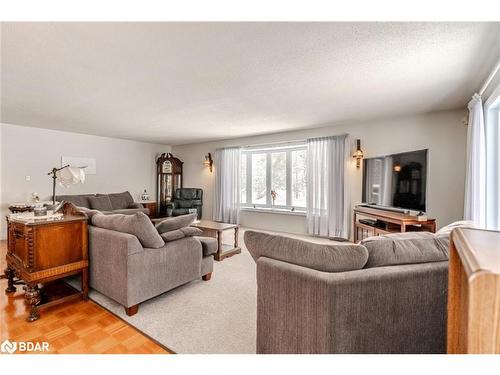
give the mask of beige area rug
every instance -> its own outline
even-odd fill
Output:
[[[90,290],[90,298],[97,303],[115,314],[169,349],[179,354],[217,354],[256,353],[256,268],[255,263],[244,246],[243,237],[244,230],[240,230],[240,242],[243,252],[220,262],[214,262],[214,272],[211,281],[196,280],[140,304],[139,312],[131,317],[126,315],[123,307],[114,301],[94,290]],[[224,242],[230,243],[232,233],[228,233]],[[315,242],[333,243],[323,239],[311,239]],[[294,237],[303,238],[306,236],[292,235]]]

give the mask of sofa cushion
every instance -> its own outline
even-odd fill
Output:
[[[142,212],[147,215],[149,215],[149,209],[145,208],[130,208],[126,209],[120,209],[114,210],[114,213],[127,215],[134,214],[138,212]]]
[[[114,193],[108,194],[110,200],[112,205],[112,209],[115,210],[122,209],[126,209],[130,207],[130,205],[134,203],[134,201],[131,195],[128,191],[126,191],[122,193]]]
[[[91,208],[90,205],[88,198],[90,197],[94,197],[96,195],[92,194],[81,194],[79,195],[60,195],[56,196],[56,200],[59,202],[66,201],[73,203],[74,205],[78,207],[82,207]]]
[[[136,236],[144,247],[151,248],[159,248],[164,246],[164,241],[155,229],[148,216],[141,212],[131,215],[116,214],[108,215],[94,215],[92,218],[92,224],[98,227],[131,234]]]
[[[197,235],[201,235],[203,233],[199,228],[191,227],[182,227],[184,228],[177,229],[175,230],[162,233],[161,236],[165,242],[168,242],[176,240],[181,238],[193,236]]]
[[[104,211],[109,211],[113,210],[111,202],[108,196],[97,196],[95,197],[89,197],[88,199],[90,204],[90,208],[95,210]]]
[[[254,260],[257,261],[259,257],[266,257],[326,272],[340,272],[352,270],[357,270],[363,268],[368,258],[368,253],[365,247],[360,245],[343,243],[329,245],[310,242],[293,238],[252,231],[246,231],[244,237],[245,244]]]
[[[196,218],[196,214],[189,214],[187,215],[183,215],[166,219],[157,224],[156,227],[159,233],[162,233],[186,227],[193,223]]]
[[[217,239],[210,237],[201,237],[197,236],[195,238],[197,239],[201,242],[203,254],[204,257],[215,254],[217,252],[218,244]]]
[[[369,256],[365,268],[388,266],[394,265],[436,262],[448,260],[448,253],[449,237],[440,237],[428,232],[404,232],[366,238],[360,243],[368,249]]]

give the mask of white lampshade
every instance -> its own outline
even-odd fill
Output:
[[[74,184],[84,183],[85,179],[85,174],[83,168],[73,167],[66,167],[56,172],[57,181],[61,186],[68,187]]]

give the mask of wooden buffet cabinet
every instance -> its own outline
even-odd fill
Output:
[[[76,210],[75,206],[70,203],[65,203],[62,209],[63,218],[55,220],[21,220],[11,217],[7,217],[8,229],[8,246],[6,258],[7,264],[4,277],[8,279],[7,293],[12,293],[16,291],[16,285],[25,284],[25,298],[30,309],[27,320],[31,322],[39,318],[39,307],[47,307],[76,298],[87,299],[88,291],[88,242],[87,219],[85,214]],[[52,283],[56,280],[79,273],[82,277],[82,290],[78,291],[66,284]],[[55,299],[50,295],[49,290],[55,291],[59,298]]]
[[[483,354],[500,354],[500,232],[472,229],[458,228],[451,233],[450,246],[448,295],[447,350],[449,354],[462,354],[466,353]]]
[[[393,233],[412,231],[428,231],[434,233],[436,230],[436,223],[435,219],[428,219],[424,221],[418,221],[416,216],[402,213],[378,209],[361,205],[354,208],[353,216],[354,242],[358,242],[367,237]],[[379,227],[362,223],[359,221],[360,217],[377,220],[385,225],[383,227]]]

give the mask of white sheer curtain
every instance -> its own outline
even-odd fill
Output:
[[[349,218],[350,210],[347,164],[350,159],[350,151],[347,135],[336,136],[308,139],[307,176],[307,218],[308,232],[313,235],[349,238]]]
[[[232,147],[216,150],[214,159],[215,181],[215,205],[213,215],[213,219],[217,221],[221,221],[226,223],[239,224],[240,198],[240,163],[241,151],[239,147]]]
[[[493,230],[500,230],[500,86],[489,96],[484,105],[485,129],[486,145],[486,228]]]
[[[481,96],[475,93],[468,105],[469,113],[467,140],[467,154],[466,179],[464,209],[464,219],[471,220],[480,227],[485,227],[486,209],[486,152],[485,129]]]

